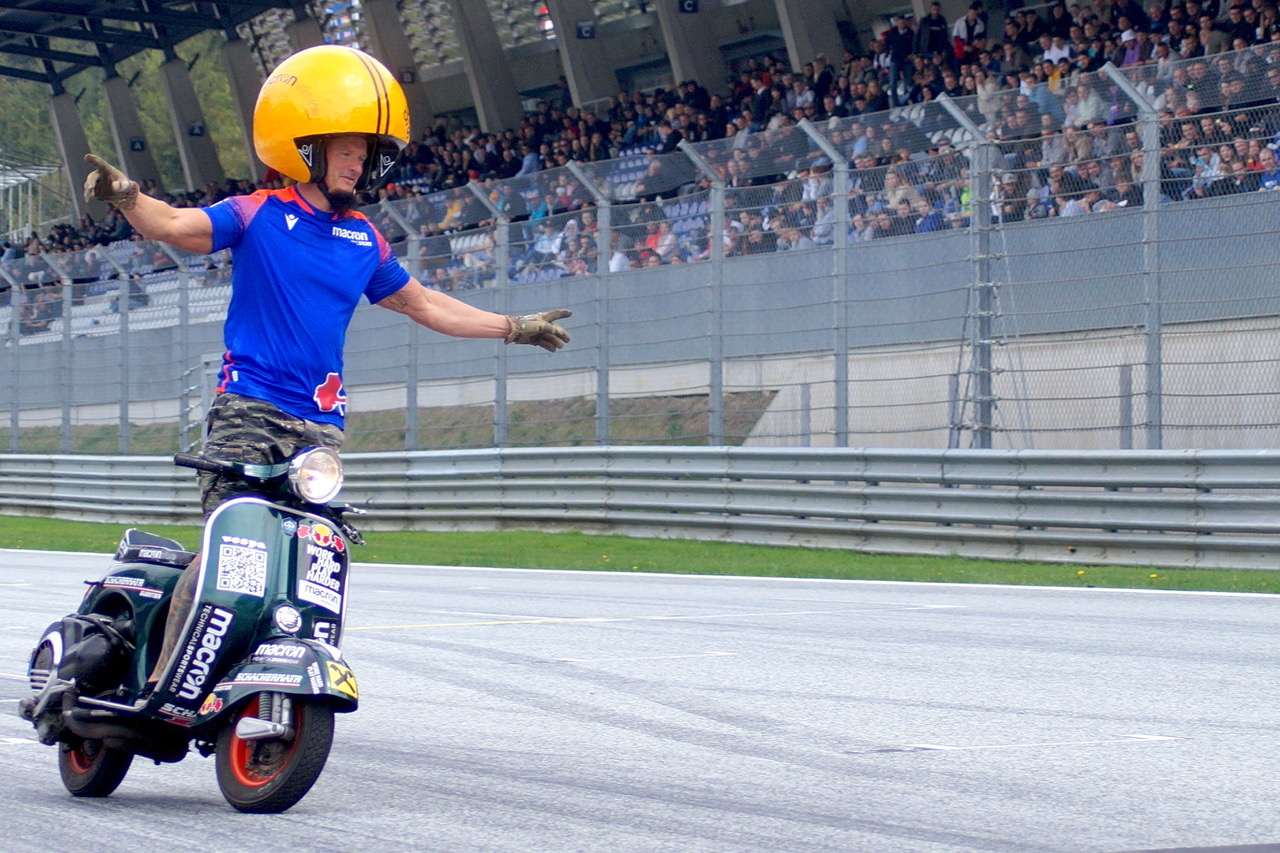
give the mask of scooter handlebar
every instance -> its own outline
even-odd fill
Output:
[[[173,461],[175,465],[215,473],[221,473],[226,471],[226,466],[217,462],[213,462],[198,456],[182,453],[174,454]]]

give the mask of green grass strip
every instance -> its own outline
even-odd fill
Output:
[[[1253,570],[1200,570],[997,561],[964,558],[882,555],[836,550],[563,533],[501,532],[367,532],[368,546],[354,550],[353,558],[360,562],[696,574],[1033,585],[1280,593],[1280,572]],[[0,516],[0,548],[113,553],[123,525],[65,521],[30,517]],[[200,542],[200,529],[195,526],[144,525],[145,530],[175,539],[193,551]]]

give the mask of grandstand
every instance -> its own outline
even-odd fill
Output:
[[[1280,42],[1265,42],[1217,55],[1078,70],[1056,88],[1034,74],[970,95],[945,93],[878,111],[790,116],[783,107],[752,123],[698,138],[695,108],[671,94],[637,96],[609,107],[609,159],[550,156],[589,121],[551,108],[504,135],[462,129],[425,138],[415,150],[438,170],[419,181],[411,163],[365,208],[409,269],[429,286],[510,302],[582,279],[585,288],[663,288],[679,280],[688,299],[702,287],[759,274],[753,257],[846,305],[890,268],[909,269],[936,252],[939,238],[963,248],[942,263],[957,280],[945,292],[969,294],[962,309],[945,308],[961,324],[950,390],[929,390],[951,409],[931,427],[902,431],[913,436],[990,436],[1002,428],[991,422],[992,375],[1020,373],[1022,383],[1037,371],[995,367],[992,357],[1027,330],[1145,328],[1148,357],[1114,365],[1123,380],[1105,396],[1116,409],[1095,427],[1079,427],[1075,445],[1093,446],[1088,429],[1103,429],[1116,441],[1161,446],[1159,352],[1152,334],[1162,298],[1129,294],[1133,280],[1145,287],[1190,275],[1165,266],[1179,249],[1154,237],[1209,211],[1269,209],[1280,181],[1273,154],[1280,143]],[[115,336],[126,312],[131,333],[215,321],[225,304],[227,259],[190,258],[133,240],[105,241],[65,252],[53,245],[0,262],[0,277],[19,298],[0,310],[10,346],[48,349],[64,341]],[[1015,322],[1017,294],[1110,275],[1123,293],[1110,314],[1099,305],[1064,328],[1041,319]],[[464,167],[460,153],[513,148],[527,130],[543,140],[536,167],[511,177]],[[1136,226],[1144,236],[1112,250],[1109,271],[1044,270],[1088,246],[1076,234],[1129,234]],[[775,395],[755,430],[812,433],[777,406],[811,409],[798,388],[832,387],[827,379],[781,391],[769,382],[750,391]],[[1221,283],[1224,307],[1185,316],[1198,321],[1260,318],[1267,312],[1248,306],[1248,283]],[[679,148],[666,154],[656,124],[641,124],[635,105],[689,130]],[[822,405],[837,412],[824,428],[835,442],[847,441],[851,404],[836,389]],[[1064,107],[1083,90],[1103,100],[1106,114],[1072,125]],[[1233,282],[1267,253],[1215,258],[1215,276]],[[1220,416],[1235,429],[1270,434],[1273,419],[1243,404],[1251,413]],[[793,72],[767,54],[743,66],[784,79]],[[726,115],[744,118],[752,94],[725,90]],[[1252,246],[1253,233],[1216,231],[1220,245]],[[1023,242],[1047,247],[1038,264],[1006,247]],[[919,331],[916,345],[924,352],[956,334]],[[869,73],[864,57],[849,55],[840,78]],[[866,433],[875,444],[893,440],[894,427],[885,424]],[[1003,427],[1005,442],[1018,435],[1046,435],[1044,424],[1031,430]],[[999,393],[1006,403],[1029,393],[1013,384]],[[46,322],[24,325],[23,310],[46,312]],[[714,383],[687,383],[707,394],[726,393]],[[1197,92],[1197,111],[1189,111],[1185,92]],[[856,334],[835,320],[837,339]],[[792,251],[782,266],[766,256]],[[130,286],[145,292],[145,300],[130,300]],[[1190,398],[1211,393],[1194,382]],[[910,322],[942,311],[940,302]],[[1197,415],[1199,430],[1218,421]],[[541,132],[557,116],[569,122]],[[1223,212],[1219,225],[1241,221]],[[1165,313],[1187,314],[1174,302]]]

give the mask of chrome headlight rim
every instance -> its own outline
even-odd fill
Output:
[[[292,491],[301,499],[312,504],[327,504],[335,498],[342,488],[344,477],[341,460],[336,450],[328,447],[314,446],[302,450],[290,460],[288,478]]]

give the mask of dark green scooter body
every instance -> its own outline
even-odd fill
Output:
[[[210,516],[205,529],[201,575],[181,646],[146,708],[176,724],[203,726],[244,695],[270,688],[274,692],[325,696],[336,704],[335,710],[352,711],[358,706],[354,678],[342,662],[338,647],[342,635],[349,567],[349,544],[332,522],[255,497],[241,497],[223,504]],[[258,654],[259,645],[276,645],[288,639],[290,648],[307,650],[295,658]]]
[[[170,602],[180,577],[196,556],[174,541],[134,529],[126,531],[108,575],[91,583],[76,612],[48,626],[32,654],[28,670],[33,695],[19,701],[19,714],[34,724],[41,743],[59,746],[63,782],[75,796],[107,796],[120,783],[134,755],[169,763],[186,757],[193,743],[203,755],[217,754],[219,785],[230,803],[240,811],[276,813],[292,806],[311,786],[323,767],[332,738],[332,714],[358,708],[358,685],[339,648],[344,633],[351,544],[363,544],[358,532],[342,516],[357,511],[347,506],[308,504],[289,494],[286,479],[291,463],[251,465],[178,455],[174,462],[203,470],[240,475],[262,491],[225,501],[207,519],[191,609],[169,662],[152,690],[146,685],[160,655]]]

